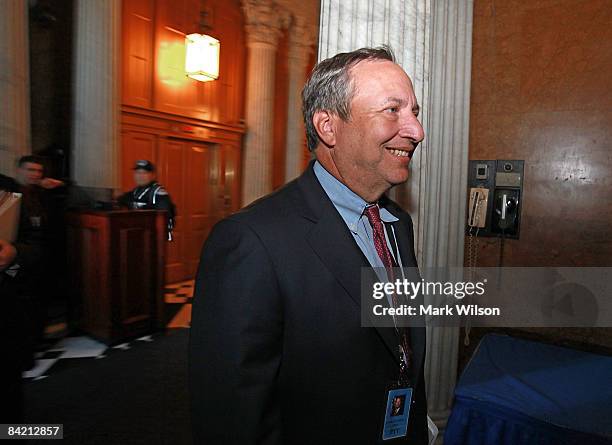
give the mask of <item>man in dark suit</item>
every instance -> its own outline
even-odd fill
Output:
[[[24,407],[24,400],[22,380],[22,372],[34,366],[33,349],[33,336],[29,329],[30,319],[29,314],[18,292],[18,286],[19,276],[22,270],[28,270],[32,263],[37,261],[40,254],[38,246],[16,243],[14,244],[0,238],[0,348],[5,358],[0,370],[0,391],[2,395],[0,399],[0,423],[23,423]]]
[[[217,224],[204,246],[196,283],[190,347],[190,377],[195,444],[361,444],[392,443],[427,444],[427,418],[424,375],[425,328],[361,328],[360,287],[361,267],[416,267],[411,217],[383,195],[392,186],[407,181],[410,158],[425,134],[417,118],[419,109],[411,81],[387,48],[365,48],[324,60],[315,67],[303,91],[303,109],[309,148],[317,158],[301,177]],[[390,382],[399,382],[413,389],[407,433],[397,439],[382,442],[382,431]]]

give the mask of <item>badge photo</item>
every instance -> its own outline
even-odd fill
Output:
[[[411,404],[412,392],[412,388],[399,388],[388,391],[382,437],[383,441],[405,436],[407,432]]]

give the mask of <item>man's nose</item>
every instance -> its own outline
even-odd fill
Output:
[[[417,118],[413,113],[410,112],[401,117],[399,136],[410,139],[415,145],[421,142],[424,138],[424,132],[423,128],[421,124]]]

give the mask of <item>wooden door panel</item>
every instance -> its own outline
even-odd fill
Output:
[[[241,206],[241,151],[238,146],[230,145],[225,146],[223,175],[225,195],[225,212],[224,217],[239,210]]]
[[[122,22],[122,62],[123,68],[122,81],[122,91],[123,103],[143,107],[152,107],[152,101],[153,46],[154,34],[154,0],[124,0],[122,5],[123,9]]]
[[[210,148],[197,144],[191,144],[188,149],[187,157],[188,161],[186,169],[186,196],[189,202],[187,206],[189,212],[188,217],[190,221],[190,231],[187,241],[186,256],[188,267],[188,272],[193,275],[196,271],[202,246],[210,230],[211,220],[211,199],[213,195],[210,185]]]
[[[242,207],[241,196],[242,185],[241,178],[241,151],[239,147],[232,146],[229,152],[230,164],[228,168],[225,172],[225,178],[228,185],[228,192],[231,197],[230,209],[230,213],[236,212]]]
[[[159,170],[159,180],[167,190],[177,209],[177,214],[175,218],[175,227],[173,233],[173,241],[167,243],[166,260],[166,282],[170,283],[180,281],[186,278],[186,273],[184,257],[185,241],[185,236],[188,232],[187,219],[185,216],[184,181],[185,157],[185,143],[181,141],[163,139],[160,145],[159,157],[160,161]]]
[[[132,131],[124,131],[122,135],[121,162],[121,184],[123,192],[134,188],[133,173],[132,169],[136,161],[142,159],[146,159],[154,163],[157,163],[156,148],[156,136],[151,134]]]
[[[234,125],[239,124],[244,116],[244,99],[247,51],[245,41],[244,19],[239,1],[223,1],[203,2],[199,0],[122,0],[122,104]],[[210,27],[206,32],[221,41],[219,80],[212,82],[199,82],[187,77],[184,71],[185,45],[185,35],[199,31],[200,12],[203,8],[207,14],[206,22]]]
[[[237,2],[219,2],[215,5],[213,29],[211,34],[221,42],[220,63],[220,73],[218,81],[208,83],[214,84],[214,89],[209,97],[202,96],[201,107],[210,110],[210,120],[234,124],[239,123],[244,116],[244,104],[243,106],[246,72],[246,47],[245,43],[243,15]]]
[[[121,280],[119,284],[120,294],[119,322],[124,326],[150,318],[152,287],[153,281],[151,276],[152,266],[151,253],[154,247],[151,243],[151,234],[143,227],[130,227],[128,228],[119,228],[118,233],[119,243],[117,247],[117,254],[120,259],[119,266]]]
[[[155,106],[157,110],[184,115],[191,115],[196,107],[198,82],[185,76],[185,34],[196,31],[187,26],[186,0],[179,0],[172,2],[157,0],[156,35]]]

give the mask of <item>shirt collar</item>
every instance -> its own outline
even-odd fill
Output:
[[[352,233],[356,233],[358,229],[358,224],[363,214],[364,210],[369,204],[362,198],[351,190],[344,184],[332,175],[316,160],[313,168],[316,176],[319,182]],[[382,221],[386,223],[391,223],[399,220],[383,207],[380,207],[380,216]]]

